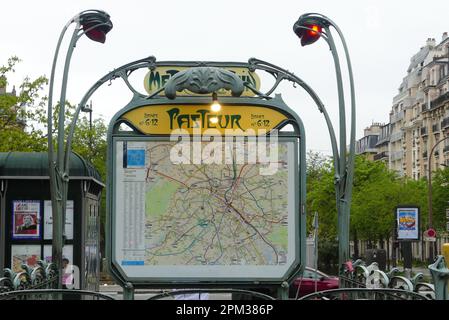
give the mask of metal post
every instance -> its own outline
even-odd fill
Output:
[[[0,184],[0,278],[4,277],[5,260],[6,242],[6,201],[5,196],[6,198],[7,181],[1,179]]]
[[[349,251],[349,227],[346,222],[346,214],[347,210],[345,201],[342,197],[344,185],[344,181],[346,178],[346,127],[343,85],[338,53],[331,33],[328,27],[325,28],[328,37],[328,41],[332,54],[335,66],[339,102],[340,134],[340,161],[339,174],[341,179],[336,182],[336,189],[338,224],[339,260],[338,259],[339,267],[339,274],[342,274],[342,267],[349,258],[348,249]]]
[[[284,281],[278,289],[277,296],[282,300],[288,300],[289,290],[289,283]]]
[[[53,233],[52,254],[52,261],[55,263],[58,270],[58,284],[57,288],[62,289],[62,249],[64,244],[65,232],[65,215],[68,189],[69,175],[69,169],[65,167],[65,163],[69,162],[70,154],[70,147],[65,150],[64,137],[65,139],[65,111],[66,93],[70,63],[73,52],[77,41],[83,34],[104,25],[104,29],[100,31],[105,35],[108,31],[112,29],[112,24],[109,19],[109,15],[103,11],[97,10],[85,10],[72,18],[64,27],[58,40],[54,56],[49,84],[48,108],[47,112],[48,140],[48,157],[50,184],[50,190],[52,205]],[[53,89],[55,70],[60,47],[66,31],[70,25],[76,21],[76,26],[73,32],[68,48],[64,65],[60,98],[59,104],[56,158],[54,153],[53,138]],[[88,28],[83,30],[82,26],[86,21]],[[68,160],[64,158],[65,151],[68,151]],[[70,145],[70,137],[67,144]],[[97,38],[92,40],[99,41]]]
[[[62,196],[63,192],[62,188],[61,171],[53,150],[53,116],[52,112],[53,102],[52,103],[54,78],[56,65],[60,47],[65,33],[68,27],[74,20],[74,17],[64,27],[60,35],[56,48],[53,61],[49,85],[48,116],[47,122],[48,130],[47,139],[48,137],[48,158],[49,166],[50,190],[52,205],[52,211],[53,229],[52,233],[53,237],[52,250],[52,261],[57,266],[58,272],[58,289],[62,289],[62,270],[63,224],[61,223],[62,215]],[[60,143],[59,136],[61,128],[59,125],[58,130],[58,155],[62,146]],[[63,106],[65,102],[65,94],[61,89],[61,97],[64,97],[64,101],[60,101],[60,106]],[[70,58],[72,49],[69,48],[66,58]],[[73,39],[75,32],[72,36],[71,46],[74,44]],[[67,60],[65,65],[67,68]],[[68,78],[66,74],[64,78]]]
[[[432,161],[431,163],[432,156],[436,147],[442,142],[448,139],[449,139],[449,136],[446,137],[436,142],[434,146],[432,148],[429,155],[428,156],[428,214],[429,212],[428,219],[428,226],[429,228],[433,228],[433,213],[432,190]],[[436,251],[436,241],[435,244],[429,244],[429,263],[433,263],[434,262],[434,258]]]
[[[123,300],[134,300],[134,292],[135,294],[134,288],[132,283],[128,282],[127,282],[123,288]]]
[[[328,44],[333,56],[336,74],[339,103],[340,137],[340,148],[339,163],[338,167],[334,165],[336,176],[335,184],[338,219],[339,262],[339,274],[343,275],[345,262],[349,260],[349,235],[350,209],[352,197],[352,188],[354,172],[355,152],[355,92],[351,61],[345,39],[339,27],[331,20],[322,14],[314,13],[302,14],[294,26],[294,31],[300,37],[304,36],[298,29],[303,29],[311,31],[315,33],[319,32],[309,27],[312,26],[318,26],[324,29],[326,33],[320,33],[320,37],[324,39]],[[343,85],[339,59],[336,47],[329,26],[333,26],[339,36],[343,46],[347,63],[350,84],[351,98],[351,120],[350,145],[349,153],[346,159],[346,121]]]
[[[89,117],[89,129],[92,130],[92,110],[93,112],[92,107],[92,101],[90,101]]]
[[[315,276],[315,290],[313,291],[317,292],[317,278],[318,272],[317,274],[318,266],[318,229],[319,225],[318,224],[318,212],[315,212],[313,220],[314,232],[314,256]]]
[[[344,170],[340,172],[342,180],[339,183],[339,197],[337,205],[338,217],[339,257],[339,274],[343,274],[344,270],[344,263],[349,260],[349,236],[350,214],[350,209],[352,197],[352,190],[354,170],[355,154],[355,123],[356,119],[355,108],[355,93],[353,75],[351,62],[347,46],[344,38],[339,28],[333,22],[326,18],[327,21],[337,30],[343,45],[347,62],[350,83],[351,99],[351,119],[350,148],[348,158],[346,161],[346,136],[345,115],[344,96],[340,66],[338,60],[337,50],[331,33],[328,27],[325,28],[328,39],[328,43],[332,51],[337,75],[337,82],[339,98],[340,128],[340,170]]]

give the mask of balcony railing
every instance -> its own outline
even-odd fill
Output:
[[[404,113],[405,112],[401,111],[398,113],[390,116],[390,123],[392,124],[397,122],[403,119],[404,117]]]
[[[446,93],[437,98],[430,103],[431,109],[435,108],[439,106],[445,102],[449,100],[449,92],[446,92]]]
[[[388,158],[388,153],[387,151],[383,151],[383,152],[377,154],[373,157],[375,161],[380,160],[386,158]]]

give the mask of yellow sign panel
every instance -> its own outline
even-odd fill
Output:
[[[144,86],[146,91],[150,94],[154,93],[165,85],[169,79],[177,73],[184,70],[189,69],[189,67],[171,66],[162,66],[150,71],[146,74],[144,81]],[[223,68],[234,73],[241,78],[244,82],[248,82],[254,89],[260,90],[260,79],[258,75],[254,72],[249,71],[247,68],[235,67],[227,67]],[[176,94],[179,96],[184,96],[199,95],[188,90],[184,90]],[[252,91],[245,87],[244,91],[241,96],[253,96],[255,95]],[[230,91],[222,89],[217,92],[218,95],[225,96],[230,96]],[[164,95],[163,91],[159,94]]]
[[[139,130],[146,134],[165,134],[182,133],[194,135],[199,134],[211,134],[252,135],[258,135],[267,133],[284,121],[288,119],[285,115],[275,110],[265,107],[258,107],[245,105],[235,106],[223,106],[219,112],[212,112],[209,105],[152,105],[150,106],[143,106],[128,112],[122,116]],[[180,129],[185,131],[179,132]]]

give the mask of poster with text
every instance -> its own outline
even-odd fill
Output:
[[[52,213],[52,204],[50,200],[46,200],[44,203],[44,240],[52,239],[52,230],[53,226]],[[66,240],[73,240],[73,234],[74,212],[74,200],[68,200],[66,207],[65,228]]]
[[[15,273],[23,271],[21,267],[22,264],[25,264],[32,268],[37,267],[37,263],[41,258],[41,245],[11,245],[11,268]]]
[[[40,239],[40,201],[30,200],[21,200],[19,201],[13,201],[13,226],[12,235],[13,239]]]
[[[419,240],[419,209],[416,207],[396,207],[397,233],[397,240],[407,240],[411,241],[415,240]]]

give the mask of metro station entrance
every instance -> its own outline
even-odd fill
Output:
[[[204,64],[183,62],[168,64],[161,62],[149,71],[145,81],[148,97],[137,96],[112,118],[108,135],[108,201],[107,253],[110,272],[116,281],[132,292],[134,288],[228,288],[241,289],[258,287],[267,288],[280,297],[287,298],[289,282],[301,272],[305,265],[305,143],[304,130],[300,119],[283,101],[280,95],[272,97],[258,93],[258,76],[248,63],[210,63]],[[163,77],[170,70],[168,79]]]

